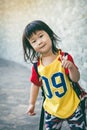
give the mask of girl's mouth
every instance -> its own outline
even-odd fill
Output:
[[[41,49],[45,47],[47,45],[43,45],[39,48]]]

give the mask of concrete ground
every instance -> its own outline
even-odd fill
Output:
[[[0,130],[39,130],[39,121],[41,108],[42,102],[41,91],[39,94],[38,99],[36,105],[36,115],[32,117],[28,116],[26,113],[28,106],[29,95],[30,85],[29,79],[30,73],[30,69],[27,68],[16,63],[8,61],[1,59],[0,60]],[[63,124],[62,130],[69,130],[68,124],[65,121]]]

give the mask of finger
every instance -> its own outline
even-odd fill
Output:
[[[67,60],[68,58],[67,54],[66,56],[64,56],[63,55],[62,60]]]
[[[37,114],[34,112],[32,113],[27,113],[31,116],[33,116]]]
[[[34,115],[37,114],[33,111],[27,111],[26,113],[30,115]]]

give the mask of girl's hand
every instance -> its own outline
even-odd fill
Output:
[[[31,116],[35,115],[36,113],[34,111],[35,105],[31,104],[30,104],[28,108],[27,113],[28,114]]]
[[[61,59],[62,67],[67,68],[69,71],[69,76],[72,81],[77,82],[78,82],[80,78],[80,74],[78,70],[74,64],[72,62],[68,60],[67,56],[61,56],[60,59]]]
[[[61,56],[62,67],[70,69],[72,69],[74,65],[73,64],[71,61],[67,60],[67,56],[63,56],[62,58]]]

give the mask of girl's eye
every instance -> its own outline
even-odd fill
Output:
[[[32,43],[35,43],[36,41],[37,40],[33,40]]]
[[[41,38],[44,36],[42,35],[38,36]]]

